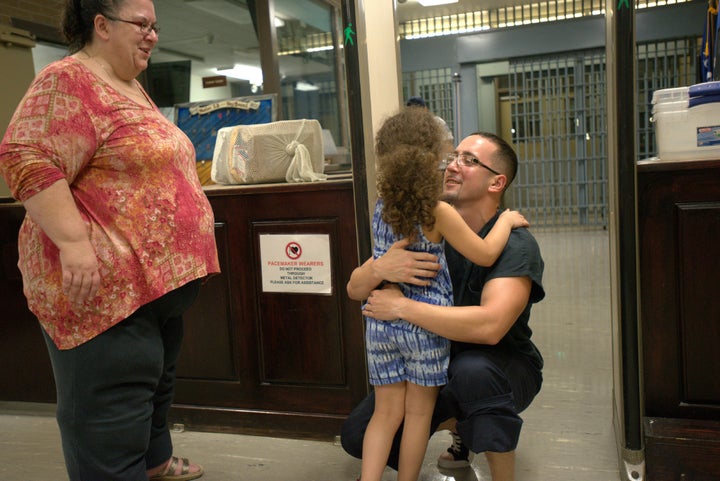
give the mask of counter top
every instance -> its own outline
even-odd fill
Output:
[[[329,174],[327,181],[295,183],[289,183],[283,182],[279,183],[257,184],[228,185],[222,184],[203,185],[203,191],[209,196],[239,195],[264,193],[271,191],[281,192],[296,191],[305,191],[310,192],[344,187],[352,178],[351,173],[339,173],[337,174]],[[11,197],[0,197],[0,205],[22,204]]]
[[[315,182],[289,183],[285,182],[262,184],[238,184],[234,185],[220,184],[203,185],[204,192],[209,196],[235,195],[254,194],[269,192],[271,191],[276,192],[312,192],[322,190],[328,190],[342,188],[352,181],[352,174],[338,174],[334,175],[329,175],[327,180]]]
[[[670,161],[662,161],[655,158],[645,159],[637,162],[638,171],[647,172],[653,172],[686,170],[690,170],[720,167],[720,159],[706,160],[692,160]]]

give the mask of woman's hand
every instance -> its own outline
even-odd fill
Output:
[[[402,309],[404,305],[408,300],[397,285],[388,284],[382,289],[372,291],[363,309],[362,314],[383,321],[390,321],[402,318]]]
[[[96,255],[92,245],[89,240],[73,243],[67,242],[59,246],[62,271],[63,291],[73,305],[79,305],[88,300],[92,299],[98,292],[100,285],[100,277]]]
[[[78,209],[66,180],[62,179],[24,201],[25,210],[59,249],[62,274],[62,288],[72,305],[78,305],[94,297],[98,292],[101,280],[95,250],[90,240],[88,229]]]

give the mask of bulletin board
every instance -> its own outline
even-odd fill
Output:
[[[224,127],[243,125],[261,124],[276,121],[276,94],[263,95],[233,98],[216,101],[199,102],[180,104],[176,105],[175,119],[178,126],[191,139],[196,151],[196,162],[212,160],[218,130]]]

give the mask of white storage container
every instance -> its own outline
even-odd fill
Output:
[[[705,99],[701,100],[694,98],[692,103],[700,103],[689,108],[688,87],[680,88],[658,90],[653,95],[653,120],[655,124],[655,128],[658,158],[662,161],[689,160],[720,159],[720,103],[715,97],[709,96]]]
[[[689,87],[684,87],[670,88],[653,91],[652,105],[681,101],[685,101],[687,103],[689,96]]]

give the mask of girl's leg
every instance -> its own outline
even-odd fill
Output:
[[[406,386],[404,426],[400,450],[400,458],[398,474],[398,481],[417,481],[425,454],[430,434],[430,425],[438,393],[440,387],[426,387],[407,382]]]
[[[515,481],[515,451],[511,451],[502,453],[492,452],[487,451],[485,454],[487,460],[490,468],[492,480],[495,481]]]
[[[396,432],[403,420],[405,405],[407,382],[401,382],[387,385],[375,386],[375,408],[371,419],[366,430],[363,442],[361,477],[361,481],[379,481],[385,468],[392,443]]]

